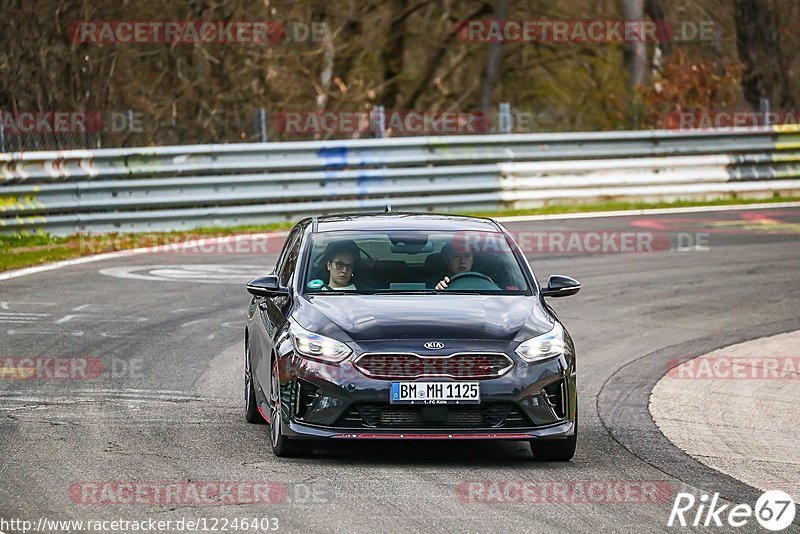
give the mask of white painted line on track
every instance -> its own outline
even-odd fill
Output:
[[[200,245],[206,246],[210,243],[217,241],[236,241],[252,239],[262,239],[288,235],[288,231],[281,231],[256,234],[245,234],[234,236],[227,236],[188,241],[183,243],[179,243],[112,252],[93,255],[41,265],[0,273],[0,281],[12,279],[75,265],[90,263],[99,261],[143,254],[174,251],[178,247],[190,248]]]
[[[69,391],[68,395],[55,394],[39,390],[20,390],[0,392],[0,402],[4,405],[11,403],[38,403],[68,405],[92,401],[97,402],[119,400],[142,403],[159,402],[167,402],[180,403],[206,401],[211,399],[194,394],[171,390],[123,389],[119,390],[103,389],[76,389]]]
[[[179,326],[181,327],[185,327],[190,326],[196,324],[200,324],[200,323],[208,321],[210,319],[204,318],[206,319],[199,319],[187,322],[184,323]]]
[[[15,309],[18,305],[34,306],[32,305],[41,306],[53,306],[56,304],[52,302],[40,302],[18,301],[0,301],[0,309],[5,310],[10,310],[11,308],[10,304],[14,304]]]
[[[148,265],[118,266],[101,269],[98,272],[102,275],[120,278],[139,280],[222,284],[227,283],[242,284],[253,278],[262,275],[268,268],[258,265],[206,264],[183,264],[179,265]],[[147,272],[143,275],[141,271]]]
[[[66,331],[58,330],[54,331],[50,330],[42,330],[38,329],[26,330],[10,329],[5,332],[9,335],[27,335],[31,334],[42,335],[57,335],[62,336],[67,335],[80,336],[84,335],[84,331]]]
[[[784,202],[780,203],[769,203],[715,206],[703,206],[668,208],[662,208],[623,210],[600,212],[572,213],[562,214],[534,215],[528,215],[497,217],[491,218],[499,222],[517,222],[547,220],[562,220],[596,218],[622,217],[629,216],[671,214],[713,212],[750,210],[774,208],[775,209],[800,207],[800,202]]]

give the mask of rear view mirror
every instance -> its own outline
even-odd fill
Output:
[[[391,243],[391,250],[393,253],[406,254],[413,254],[428,253],[432,252],[434,248],[427,235],[422,235],[398,233],[394,233],[389,236]]]
[[[290,294],[288,288],[280,286],[279,278],[275,275],[267,275],[267,276],[256,278],[247,283],[247,288],[248,292],[257,297],[266,297],[285,296]]]
[[[549,277],[547,286],[541,288],[541,295],[544,297],[562,297],[576,294],[581,288],[581,283],[573,278],[561,275],[553,275]]]
[[[414,254],[429,253],[433,252],[434,248],[432,243],[421,244],[411,243],[400,243],[391,245],[391,252],[397,254]]]

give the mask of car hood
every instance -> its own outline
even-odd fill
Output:
[[[336,295],[316,296],[306,300],[300,298],[301,305],[294,315],[304,327],[321,334],[341,339],[340,331],[353,340],[404,339],[463,339],[512,340],[522,333],[527,338],[549,331],[553,325],[553,321],[544,311],[536,297],[522,296],[440,295]]]

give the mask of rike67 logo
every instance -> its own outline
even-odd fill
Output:
[[[681,492],[677,494],[667,523],[668,527],[677,526],[708,527],[712,526],[721,527],[725,526],[734,527],[741,527],[747,525],[754,516],[762,528],[772,531],[782,531],[791,525],[796,513],[796,506],[791,496],[781,490],[771,490],[762,494],[756,502],[754,508],[747,504],[732,505],[719,503],[719,493],[715,493],[710,497],[706,494],[702,494],[698,500],[692,493]]]

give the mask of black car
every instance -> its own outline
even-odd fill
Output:
[[[269,423],[272,449],[278,457],[311,454],[315,439],[499,439],[528,441],[536,459],[566,461],[575,454],[577,431],[576,353],[571,338],[543,297],[570,296],[580,289],[579,281],[563,276],[551,276],[547,286],[540,287],[523,253],[502,226],[489,219],[429,214],[385,213],[329,216],[301,220],[289,233],[273,273],[247,283],[252,297],[245,332],[245,418],[252,423]]]

